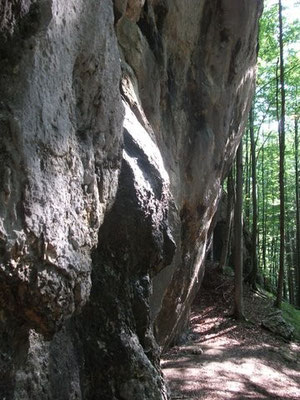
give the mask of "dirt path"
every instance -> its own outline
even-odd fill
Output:
[[[214,291],[202,289],[200,303],[195,305],[191,320],[191,332],[189,336],[189,340],[185,345],[173,348],[165,355],[162,361],[163,372],[170,386],[172,399],[206,399],[211,400],[240,399],[300,399],[300,348],[298,343],[286,343],[259,327],[258,320],[268,307],[269,301],[248,291],[246,295],[246,315],[251,317],[251,322],[239,323],[225,316],[229,309],[229,293],[223,290]]]

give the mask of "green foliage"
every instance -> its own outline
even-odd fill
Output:
[[[283,314],[283,318],[288,322],[295,328],[294,337],[295,339],[300,340],[300,310],[298,310],[290,304],[286,302],[283,302],[281,307]]]
[[[256,145],[256,154],[258,213],[258,256],[260,271],[264,276],[275,288],[277,280],[279,247],[279,185],[278,180],[279,172],[278,111],[281,105],[278,93],[280,86],[278,77],[279,73],[278,68],[279,52],[278,37],[279,33],[278,24],[278,1],[265,0],[265,7],[260,23],[256,95],[253,103],[254,117],[254,126]],[[283,22],[286,104],[286,130],[285,171],[286,231],[290,237],[287,248],[286,271],[291,270],[293,277],[293,283],[295,283],[293,248],[295,241],[296,214],[295,199],[296,194],[295,171],[294,120],[300,117],[299,87],[300,83],[300,19],[291,19],[291,13],[286,7],[286,0],[282,0],[284,8],[283,12],[284,18]],[[252,224],[251,185],[251,170],[250,141],[247,131],[244,137],[244,201],[246,224],[250,230]],[[286,284],[289,279],[285,276]],[[291,5],[291,1],[287,4]]]
[[[282,302],[282,307],[281,307],[283,318],[294,327],[295,331],[294,332],[294,339],[300,341],[300,310],[295,308],[294,306],[285,301]],[[271,293],[264,289],[260,288],[260,291],[274,303],[275,299],[275,295]]]

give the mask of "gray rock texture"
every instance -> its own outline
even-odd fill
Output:
[[[276,310],[268,315],[262,322],[261,325],[268,330],[282,337],[287,340],[291,340],[293,336],[294,331],[294,327],[283,318],[282,311],[280,310]]]
[[[97,244],[98,232],[107,208],[115,196],[120,164],[122,109],[118,86],[120,77],[119,55],[113,27],[113,17],[112,8],[109,1],[91,1],[88,8],[80,1],[58,1],[25,1],[5,2],[1,14],[2,23],[0,81],[1,93],[0,118],[1,130],[0,171],[1,181],[0,218],[1,264],[0,268],[2,301],[15,317],[19,316],[42,334],[51,334],[65,317],[70,315],[86,301],[90,293],[91,249]],[[98,30],[90,29],[91,25],[96,26]]]
[[[29,400],[40,399],[163,400],[169,398],[159,367],[160,352],[180,336],[188,320],[190,305],[202,279],[204,257],[209,237],[209,229],[219,201],[221,183],[231,164],[241,137],[252,97],[255,73],[257,27],[262,1],[221,0],[88,0],[3,0],[0,5],[0,367],[0,399]]]

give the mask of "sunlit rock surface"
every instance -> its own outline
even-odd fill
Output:
[[[0,354],[0,399],[47,399],[160,400],[168,397],[159,366],[160,352],[180,336],[188,320],[190,304],[201,281],[209,229],[220,195],[220,185],[232,161],[243,130],[252,95],[255,70],[257,27],[262,1],[218,0],[114,0],[68,0],[5,0],[0,5]]]

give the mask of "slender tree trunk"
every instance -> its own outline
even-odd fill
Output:
[[[281,0],[279,0],[279,36],[280,58],[280,83],[281,105],[281,112],[279,124],[279,137],[280,159],[279,184],[280,190],[280,253],[279,272],[278,279],[277,294],[275,302],[275,307],[280,308],[282,300],[282,296],[284,280],[284,267],[285,245],[285,207],[284,184],[284,166],[285,144],[285,91],[284,70],[283,47],[283,37],[282,14],[282,7]]]
[[[278,123],[280,119],[279,106],[280,106],[279,103],[279,77],[278,73],[279,69],[279,59],[277,59],[276,68],[276,115]]]
[[[250,276],[248,280],[253,289],[256,289],[257,267],[257,187],[256,164],[256,145],[254,135],[254,121],[253,108],[251,108],[249,116],[250,133],[251,147],[251,152],[252,186],[252,212],[253,216],[252,221],[252,231],[251,238],[252,248],[251,261],[252,267]]]
[[[266,253],[267,244],[266,233],[266,208],[265,194],[267,183],[267,177],[265,173],[264,153],[264,147],[262,147],[262,252],[263,268],[264,282],[265,284],[266,274],[267,276]]]
[[[293,269],[293,252],[291,235],[289,231],[287,230],[286,238],[287,250],[287,255],[286,259],[287,259],[288,278],[288,282],[289,302],[290,304],[294,304],[294,288]]]
[[[295,304],[294,284],[293,277],[293,272],[290,264],[289,263],[288,275],[288,279],[289,297],[289,303],[293,305]]]
[[[237,151],[236,164],[237,168],[236,177],[236,197],[234,217],[234,226],[235,248],[234,260],[235,270],[235,287],[234,310],[234,317],[239,320],[244,319],[243,302],[243,219],[242,215],[243,193],[243,186],[242,182],[243,178],[243,162],[242,139],[240,145]]]
[[[250,168],[249,147],[249,129],[247,129],[246,134],[245,143],[246,141],[246,150],[245,165],[246,169],[245,188],[245,199],[246,199],[244,208],[245,210],[245,218],[246,228],[247,230],[250,225]]]
[[[272,185],[271,193],[272,201],[272,226],[271,235],[272,239],[271,246],[271,255],[272,277],[272,288],[274,288],[273,292],[275,293],[276,292],[275,288],[277,287],[277,275],[278,277],[277,270],[277,243],[278,241],[277,220],[275,225],[275,219],[278,217],[276,216],[274,203],[275,199],[275,192],[274,185]]]
[[[287,291],[288,293],[287,287],[286,272],[287,268],[286,267],[284,273],[285,277],[284,275],[283,288],[283,298],[286,302],[287,300]]]
[[[232,223],[233,212],[234,196],[234,192],[233,175],[232,170],[231,170],[228,176],[227,181],[227,201],[226,220],[226,224],[224,232],[224,239],[221,256],[220,259],[219,268],[222,272],[227,262],[229,245],[230,241],[230,235]]]
[[[277,285],[277,280],[276,261],[276,240],[273,235],[271,246],[271,270],[272,284],[272,288],[275,288]]]
[[[296,116],[294,121],[295,125],[294,124],[295,138],[295,174],[296,194],[295,198],[296,208],[296,232],[295,255],[295,265],[297,293],[296,299],[296,303],[299,308],[300,306],[300,210],[299,187],[300,183],[299,162],[299,148],[298,125],[298,116]]]
[[[296,240],[298,239],[295,237],[297,236],[291,238],[291,243],[292,259],[293,267],[294,267],[292,271],[292,277],[294,284],[294,305],[298,307],[297,303],[298,287],[300,286],[297,286],[298,282],[298,277],[297,262],[296,257],[297,259],[296,248]],[[296,235],[296,231],[295,234]]]

